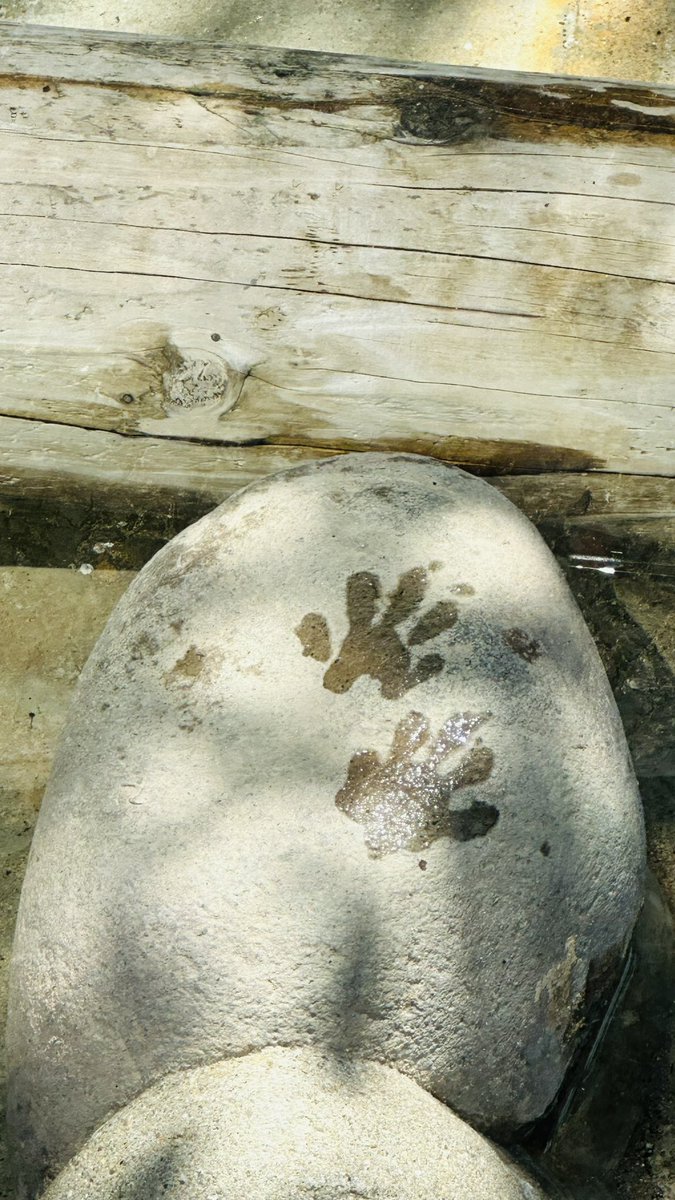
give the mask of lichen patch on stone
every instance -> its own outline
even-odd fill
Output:
[[[577,954],[576,938],[572,935],[566,940],[564,957],[549,970],[536,987],[535,1001],[544,1003],[549,1024],[565,1043],[570,1041],[579,1031],[583,1023],[582,1017],[584,996],[583,987],[579,986],[578,979],[581,967],[584,984],[587,976],[587,965],[580,960]]]
[[[201,673],[205,664],[205,654],[192,645],[170,671],[165,674],[164,679],[166,683],[174,683],[182,680],[194,681]]]

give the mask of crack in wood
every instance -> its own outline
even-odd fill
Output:
[[[87,268],[45,263],[37,264],[2,260],[0,266],[23,269],[38,269],[42,271],[66,271],[82,273],[93,276],[100,275],[153,278],[247,288],[258,287],[262,290],[273,290],[321,295],[331,294],[330,291],[269,283],[259,284],[251,282],[244,284],[234,280],[158,272],[131,270],[114,270],[99,268]],[[627,272],[615,272],[568,265],[547,263],[521,256],[517,258],[502,256],[475,254],[463,254],[451,251],[416,250],[421,252],[449,258],[533,266],[563,273],[568,272],[599,277],[616,278],[651,284],[675,285],[675,279],[635,275]],[[405,300],[406,306],[443,309],[448,306]],[[366,243],[363,248],[374,249],[401,250],[406,248],[384,245],[375,246]],[[398,302],[374,297],[366,297],[373,303],[391,304]],[[341,292],[340,296],[353,299],[365,299],[363,295]]]
[[[359,377],[381,379],[393,383],[399,382],[432,387],[439,387],[438,381],[419,379],[410,377],[385,375],[362,371],[347,371],[336,368],[324,368],[325,373],[330,376],[343,374],[353,378]],[[289,384],[276,382],[264,377],[254,366],[249,373],[249,378],[256,379],[270,387],[306,395],[306,388],[296,387]],[[444,381],[443,386],[455,387],[463,389],[502,393],[513,396],[513,389],[501,388],[488,385],[480,385],[454,381]],[[572,398],[559,393],[518,391],[517,395],[541,399],[562,400]],[[609,396],[593,397],[608,403],[632,405],[631,401],[624,400],[616,395]],[[671,404],[640,403],[642,407],[662,408],[669,412],[673,409]],[[317,368],[307,367],[307,371],[315,371]]]
[[[8,214],[2,316],[7,406],[72,421],[83,431],[109,423],[119,437],[234,447],[414,448],[491,471],[499,462],[533,471],[548,463],[569,471],[574,454],[592,465],[666,473],[670,274],[665,237],[670,206],[666,153],[675,132],[669,89],[376,63],[288,51],[257,51],[16,29],[8,38],[0,87],[17,89],[33,130],[17,130],[24,142],[4,140],[18,166],[2,207],[25,204],[59,213]],[[152,356],[159,328],[187,359],[161,370]],[[223,422],[216,375],[222,368],[235,413]],[[79,222],[63,219],[69,199],[89,215]],[[209,339],[220,342],[212,377],[200,364],[215,361]],[[57,191],[58,181],[70,178],[82,188]],[[91,219],[117,210],[130,221]],[[242,225],[232,232],[200,226]],[[503,442],[504,429],[522,440]]]

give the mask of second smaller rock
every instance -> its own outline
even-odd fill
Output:
[[[409,1200],[543,1200],[542,1190],[491,1144],[413,1082],[387,1066],[323,1056],[308,1050],[278,1048],[166,1077],[100,1127],[47,1191],[42,1200],[237,1200],[244,1196],[251,1200],[388,1200],[404,1196]]]

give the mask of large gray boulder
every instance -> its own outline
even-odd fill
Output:
[[[539,1187],[486,1140],[413,1082],[392,1069],[371,1063],[323,1058],[308,1050],[275,1050],[171,1075],[138,1098],[102,1126],[46,1192],[43,1200],[242,1200],[402,1200],[544,1200]]]
[[[490,485],[439,463],[412,455],[349,455],[271,478],[238,494],[174,540],[146,566],[120,603],[82,674],[38,824],[21,903],[13,964],[9,1023],[10,1125],[30,1193],[44,1169],[62,1165],[99,1122],[165,1073],[276,1044],[313,1045],[394,1065],[482,1129],[508,1135],[540,1116],[554,1099],[588,1022],[613,989],[641,901],[644,853],[641,808],[622,728],[598,654],[556,564],[531,524]]]

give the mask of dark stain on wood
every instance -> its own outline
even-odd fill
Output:
[[[204,515],[216,502],[195,494],[177,493],[172,497],[165,492],[152,497],[143,489],[134,489],[126,494],[103,487],[98,491],[70,488],[54,486],[52,494],[22,496],[6,491],[0,493],[0,565],[42,567],[78,568],[82,563],[93,563],[96,569],[137,570],[181,530]],[[93,549],[96,543],[113,543],[104,556],[97,556]]]
[[[516,440],[443,438],[433,447],[422,452],[484,475],[535,473],[550,471],[566,471],[573,472],[604,469],[605,463],[603,459],[579,448],[559,446]]]
[[[423,142],[444,144],[484,137],[539,141],[596,137],[612,140],[650,136],[675,138],[675,119],[673,115],[673,98],[654,89],[649,91],[625,85],[609,84],[593,87],[566,79],[554,84],[471,78],[446,80],[430,77],[391,101],[399,104],[400,118],[397,132],[399,136],[411,135]]]
[[[316,111],[330,113],[350,110],[355,123],[362,107],[364,127],[371,136],[373,106],[392,110],[392,137],[429,144],[453,145],[490,137],[543,142],[554,140],[604,140],[641,141],[675,137],[672,91],[667,88],[542,77],[541,81],[513,73],[500,77],[443,73],[443,69],[407,68],[402,62],[399,73],[378,71],[378,60],[364,61],[363,69],[344,70],[346,60],[339,56],[293,50],[249,53],[247,65],[258,86],[235,87],[214,79],[167,86],[102,79],[72,80],[49,76],[55,99],[68,87],[99,87],[153,103],[170,102],[180,95],[225,99],[255,116],[265,109]],[[0,76],[0,88],[44,89],[46,77],[11,72]],[[175,62],[181,46],[173,42],[159,47],[134,42],[134,53]],[[129,47],[121,43],[116,48],[129,54]],[[240,57],[230,49],[230,57]],[[191,67],[189,55],[184,64]]]
[[[501,491],[536,522],[588,515],[587,525],[594,519],[601,524],[609,518],[614,523],[627,521],[671,518],[675,517],[675,479],[665,477],[614,473],[593,474],[581,473],[557,473],[506,477],[494,481]]]
[[[40,482],[26,477],[0,487],[0,565],[69,567],[92,561],[97,569],[138,569],[178,532],[204,515],[236,489],[236,482],[214,479],[209,493],[176,484],[162,486],[150,476],[146,485],[135,480],[127,484],[71,480],[54,476]],[[504,474],[499,477],[459,462],[475,474],[489,474],[492,482],[535,523],[552,550],[564,560],[585,554],[621,559],[620,574],[675,579],[675,482],[659,477],[637,477],[607,474]],[[246,458],[258,451],[241,449],[241,486],[253,478]],[[592,493],[592,515],[576,515],[587,493]],[[307,451],[307,463],[324,461],[320,451]],[[101,556],[92,549],[98,543],[112,543]]]
[[[312,439],[312,447],[348,451],[374,450],[413,453],[439,459],[481,475],[520,474],[548,472],[575,472],[604,469],[604,460],[581,449],[570,447],[561,447],[527,441],[450,437],[429,434],[416,437],[398,436],[394,438],[370,437],[366,447],[362,441],[336,436],[324,443],[319,439]],[[286,433],[264,439],[265,445],[302,445],[302,438]]]
[[[493,135],[495,126],[494,114],[471,97],[459,98],[432,94],[413,97],[401,105],[399,123],[395,133],[397,137],[410,137],[417,141],[426,143],[459,144]]]

